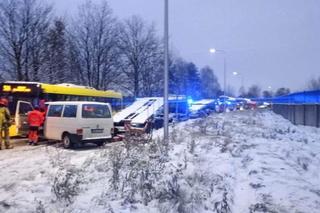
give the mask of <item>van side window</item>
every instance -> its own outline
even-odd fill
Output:
[[[48,117],[61,117],[63,106],[64,105],[51,105],[48,112]]]
[[[85,118],[111,118],[111,114],[107,105],[89,104],[84,104],[82,107],[82,117]]]
[[[65,108],[63,113],[63,117],[72,118],[76,118],[77,112],[77,105],[65,105]]]

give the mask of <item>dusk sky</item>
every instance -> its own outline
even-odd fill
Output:
[[[227,52],[227,59],[228,83],[237,91],[241,84],[240,78],[232,75],[235,71],[242,74],[244,78],[244,85],[248,87],[255,83],[259,85],[265,90],[270,86],[274,89],[284,86],[296,90],[304,89],[308,80],[312,77],[320,77],[320,0],[314,0],[182,0],[170,0],[170,42],[172,50],[186,60],[194,62],[199,68],[208,65],[214,69],[219,78],[221,85],[223,81],[223,55],[209,53],[209,49],[213,47]],[[139,15],[149,22],[155,23],[161,37],[163,26],[163,0],[110,0],[108,1],[116,16],[121,19],[130,17],[132,15]],[[79,4],[84,1],[78,0],[48,0],[54,3],[58,14],[64,16],[70,16],[75,15]]]

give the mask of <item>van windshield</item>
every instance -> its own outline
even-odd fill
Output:
[[[91,104],[84,104],[82,107],[82,118],[111,118],[111,114],[107,105]]]

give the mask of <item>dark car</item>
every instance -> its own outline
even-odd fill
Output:
[[[225,96],[221,96],[217,99],[215,107],[216,112],[235,111],[234,110],[238,109],[237,108],[237,104],[236,99],[231,97]]]

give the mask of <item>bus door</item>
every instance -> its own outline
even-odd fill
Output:
[[[33,109],[32,105],[30,102],[22,101],[18,101],[17,104],[15,119],[16,125],[17,123],[18,135],[27,135],[29,130],[29,127],[27,118],[28,112],[32,111]]]

